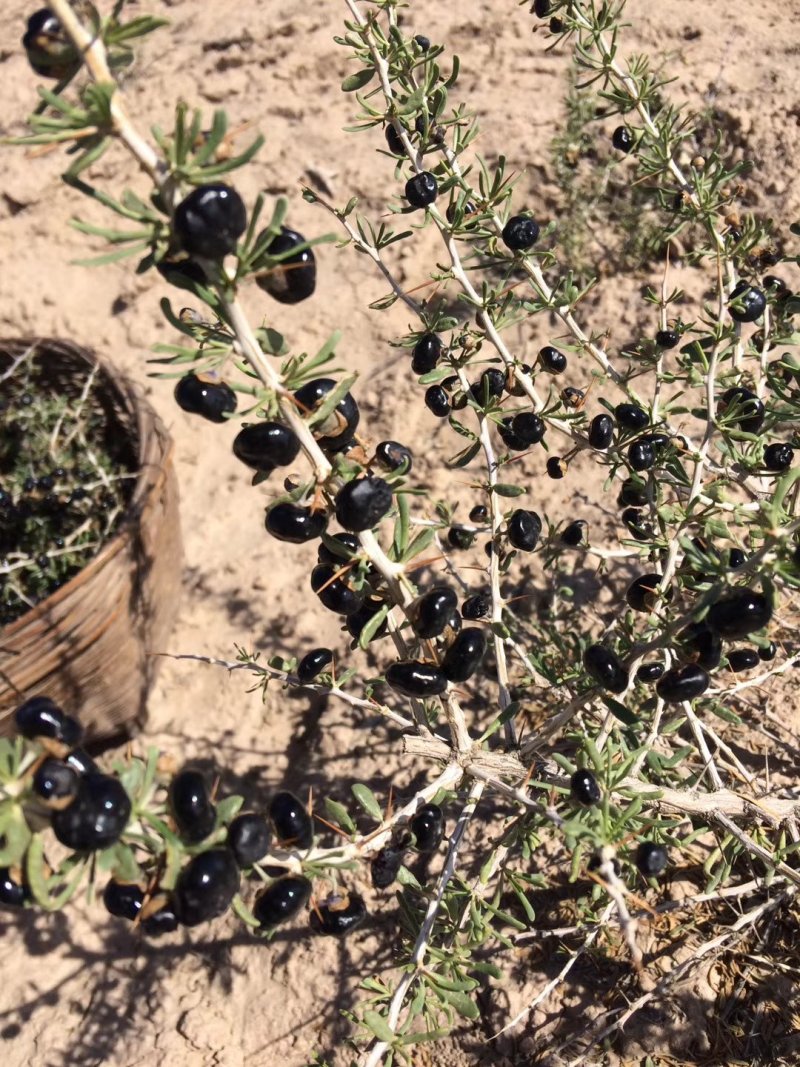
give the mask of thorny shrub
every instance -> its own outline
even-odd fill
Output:
[[[659,880],[670,869],[694,880],[697,899],[751,901],[713,947],[726,946],[792,900],[800,879],[796,799],[766,786],[726,739],[749,715],[736,697],[789,670],[797,658],[789,604],[800,581],[795,440],[800,384],[793,320],[800,303],[773,267],[793,260],[789,237],[740,209],[749,165],[729,162],[722,141],[698,152],[691,116],[673,105],[645,56],[620,57],[621,4],[536,0],[531,9],[538,40],[573,49],[577,73],[569,99],[577,143],[594,121],[614,129],[606,156],[623,162],[662,278],[645,295],[651,327],[632,344],[615,349],[581,314],[594,280],[564,258],[559,225],[518,199],[503,157],[490,167],[475,151],[477,124],[466,105],[454,101],[460,66],[444,45],[401,29],[399,0],[350,1],[341,45],[356,63],[342,87],[356,103],[354,135],[372,137],[394,167],[386,186],[387,224],[304,191],[336,219],[346,243],[375,262],[389,289],[373,308],[405,303],[414,325],[392,344],[406,350],[421,401],[454,432],[446,468],[471,472],[474,499],[422,513],[412,462],[425,440],[362,445],[356,375],[333,369],[336,335],[312,355],[296,352],[273,325],[252,329],[238,298],[254,284],[282,304],[314,298],[316,245],[287,224],[288,203],[259,196],[249,211],[227,177],[261,148],[261,138],[231,158],[224,112],[209,121],[180,103],[171,133],[153,127],[148,141],[128,112],[112,70],[132,59],[131,41],[161,25],[147,16],[124,21],[123,0],[104,18],[89,5],[56,0],[32,17],[23,43],[35,72],[58,83],[41,93],[24,145],[64,143],[73,158],[63,178],[117,216],[121,230],[75,225],[112,246],[96,263],[135,256],[139,272],[153,268],[205,306],[203,314],[161,303],[181,343],[158,347],[181,407],[213,422],[242,420],[233,451],[271,493],[265,524],[268,535],[299,546],[308,543],[311,594],[340,616],[353,641],[348,663],[322,648],[267,662],[241,649],[240,658],[262,685],[306,686],[381,719],[410,764],[435,768],[409,803],[385,811],[366,783],[352,789],[361,814],[330,798],[308,810],[292,793],[275,794],[266,813],[240,813],[240,797],[217,798],[191,768],[172,777],[157,754],[120,760],[105,774],[79,749],[80,725],[41,695],[16,710],[19,737],[2,749],[3,901],[56,909],[88,881],[100,882],[106,907],[151,935],[207,921],[230,908],[261,937],[305,911],[314,932],[343,935],[367,914],[350,872],[368,862],[376,891],[398,885],[403,938],[395,983],[365,976],[353,1037],[366,1065],[392,1061],[479,1012],[474,995],[502,973],[503,954],[548,922],[534,903],[565,884],[575,904],[574,944],[559,979],[588,948],[627,960],[638,1005],[667,990],[692,961],[652,979],[640,943],[640,922],[659,911]],[[574,494],[574,470],[591,471],[618,512],[614,528],[602,514],[555,523],[536,505],[537,488],[547,476]],[[443,248],[424,300],[404,291],[392,273],[390,246],[413,242],[421,229],[437,231]],[[90,185],[91,169],[112,141],[121,141],[154,183],[148,200]],[[670,286],[669,251],[679,234],[683,256],[705,280],[702,300]],[[597,568],[603,592],[590,610],[569,580],[577,561]],[[610,1009],[589,1026],[573,1049],[610,1037],[629,1016]],[[443,850],[443,861],[424,885],[403,864],[409,854]],[[534,321],[543,342],[537,352],[514,350],[510,326]],[[303,461],[308,474],[281,481],[281,470]],[[496,832],[473,831],[488,810]]]

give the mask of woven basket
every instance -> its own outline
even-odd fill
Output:
[[[0,630],[0,734],[9,732],[10,718],[20,700],[40,693],[49,696],[82,721],[89,739],[99,740],[131,731],[144,720],[147,695],[160,659],[152,654],[163,651],[176,614],[181,578],[182,549],[179,523],[177,482],[171,459],[172,444],[165,427],[134,384],[85,349],[64,340],[39,339],[36,343],[46,387],[81,389],[88,367],[97,366],[98,394],[108,422],[109,439],[129,450],[129,462],[138,475],[128,509],[115,535],[76,576],[26,614]],[[30,340],[0,340],[0,371],[32,344]]]

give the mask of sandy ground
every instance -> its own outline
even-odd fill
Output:
[[[4,953],[0,1025],[6,1067],[109,1064],[114,1067],[306,1065],[317,1054],[335,1064],[345,1063],[346,1010],[359,977],[388,969],[396,935],[393,902],[365,888],[373,918],[345,944],[311,941],[300,929],[288,929],[265,948],[228,920],[157,944],[141,942],[89,905],[77,904],[66,915],[0,917]],[[176,409],[169,384],[148,378],[152,345],[175,340],[157,308],[168,289],[155,273],[136,279],[124,264],[91,271],[71,261],[92,251],[89,241],[65,225],[69,216],[98,217],[57,178],[63,161],[57,152],[34,159],[5,146],[0,204],[0,329],[10,336],[61,335],[94,347],[142,383],[175,437],[186,557],[182,606],[168,651],[233,658],[234,643],[266,652],[298,652],[321,642],[345,649],[333,617],[319,610],[306,586],[314,548],[278,545],[263,533],[262,518],[270,487],[253,488],[229,449],[236,429],[198,422]],[[300,198],[299,187],[311,170],[323,175],[339,205],[356,194],[366,215],[380,217],[393,172],[379,133],[346,135],[355,101],[338,90],[350,67],[332,36],[341,29],[344,4],[303,5],[266,0],[207,5],[196,0],[152,0],[140,7],[168,17],[173,25],[148,42],[125,82],[132,112],[143,124],[170,125],[170,101],[180,97],[207,110],[224,103],[234,124],[245,121],[266,134],[266,149],[235,181],[249,204],[259,190],[291,198],[290,223],[308,236],[332,230],[332,220]],[[241,676],[184,661],[166,661],[152,695],[148,728],[140,739],[222,772],[223,789],[240,789],[256,807],[279,785],[345,795],[352,780],[367,780],[385,797],[390,779],[402,794],[424,777],[427,768],[404,762],[363,722],[340,707],[270,692],[264,705]],[[800,189],[794,167],[800,135],[796,86],[800,4],[769,1],[757,6],[687,0],[631,0],[625,51],[649,50],[678,78],[672,98],[719,109],[739,148],[758,162],[747,192],[753,210],[774,213],[784,224],[800,216]],[[457,99],[467,99],[482,121],[481,153],[491,161],[502,151],[521,174],[516,202],[550,218],[557,202],[548,146],[562,122],[567,55],[531,37],[532,17],[511,1],[477,0],[471,4],[413,4],[409,24],[462,56],[464,73]],[[410,325],[402,309],[379,315],[366,308],[384,289],[367,262],[350,251],[320,248],[318,295],[295,309],[276,306],[254,288],[243,295],[250,314],[283,330],[297,350],[317,346],[335,329],[342,330],[339,361],[363,374],[357,390],[370,440],[391,436],[415,444],[420,483],[456,499],[467,483],[444,474],[436,461],[449,446],[389,343]],[[19,134],[34,100],[36,81],[16,44],[32,5],[5,0],[5,42],[0,52],[0,129]],[[635,276],[608,282],[592,308],[594,327],[621,344],[636,320],[631,300],[647,277]],[[465,1037],[417,1061],[445,1065],[499,1061],[497,1053]],[[394,267],[409,288],[425,279],[423,263],[433,261],[428,234],[418,246],[393,255]],[[112,152],[100,164],[97,180],[112,190],[143,185],[120,152]],[[520,1027],[501,1062],[530,1062]],[[593,977],[588,973],[571,1003],[579,1014]],[[514,341],[536,350],[546,339],[527,331]],[[566,515],[566,505],[555,501],[551,517]]]

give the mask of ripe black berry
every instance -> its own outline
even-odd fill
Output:
[[[507,417],[497,424],[498,434],[505,445],[512,451],[524,451],[528,446],[527,442],[513,431],[513,418]]]
[[[304,684],[309,683],[330,665],[333,661],[333,654],[330,649],[321,647],[312,650],[301,659],[297,667],[296,672],[299,681]]]
[[[771,662],[777,654],[777,644],[771,640],[768,645],[759,647],[758,652],[759,659],[764,662]]]
[[[491,600],[489,596],[485,594],[476,594],[464,600],[461,607],[461,614],[465,620],[475,621],[485,617],[491,609]]]
[[[25,50],[30,66],[39,76],[62,79],[80,63],[71,43],[64,32],[60,20],[46,7],[36,11],[28,19],[26,30],[21,42]]]
[[[701,695],[708,688],[710,681],[707,671],[697,664],[687,664],[667,671],[656,684],[656,692],[666,703],[679,703],[692,700]]]
[[[186,412],[199,415],[211,422],[222,423],[226,421],[226,415],[236,411],[237,403],[235,392],[224,381],[214,381],[199,377],[193,373],[189,373],[177,382],[174,392],[175,399],[179,407]]]
[[[346,627],[349,633],[354,639],[358,640],[363,630],[371,620],[385,607],[385,602],[378,598],[367,600],[362,607],[346,618]],[[375,640],[383,636],[387,631],[387,622],[384,618],[370,640]]]
[[[758,665],[760,661],[759,655],[757,650],[753,648],[740,648],[732,650],[727,653],[728,667],[735,672],[741,672],[749,670]]]
[[[259,894],[254,903],[253,915],[262,927],[270,928],[294,918],[308,902],[312,889],[312,883],[306,878],[295,875],[287,875],[275,881]]]
[[[745,323],[753,322],[761,316],[766,306],[766,298],[763,291],[741,280],[735,287],[731,293],[728,309],[731,316],[736,322]]]
[[[99,770],[93,759],[82,749],[74,749],[64,757],[64,762],[81,777],[90,774],[99,773]]]
[[[551,0],[535,0],[533,8],[535,15],[540,18],[548,17],[550,13],[550,6]]]
[[[546,465],[546,470],[549,477],[556,480],[561,479],[565,476],[567,465],[563,458],[558,456],[552,456],[548,458]]]
[[[721,409],[727,424],[737,426],[746,433],[757,434],[761,427],[765,416],[765,409],[761,400],[750,390],[744,387],[735,387],[725,391],[722,396]]]
[[[141,922],[141,930],[150,937],[159,937],[177,930],[179,923],[173,903],[169,898],[165,898],[162,905]]]
[[[345,577],[335,577],[340,568],[337,564],[319,564],[312,570],[310,582],[312,590],[317,593],[322,604],[329,610],[341,615],[349,615],[358,610],[363,602],[364,595],[361,591],[353,589],[347,582]]]
[[[632,609],[642,612],[652,612],[659,601],[657,592],[662,576],[655,573],[649,573],[636,578],[629,587],[626,593],[626,601]],[[672,597],[672,591],[668,588],[665,594],[665,600],[669,601]]]
[[[385,470],[396,471],[404,467],[404,473],[408,473],[412,470],[413,460],[411,451],[408,447],[392,440],[387,440],[379,443],[376,448],[375,453],[376,460]]]
[[[409,614],[416,633],[419,637],[427,639],[437,637],[444,631],[449,619],[457,605],[457,595],[449,586],[439,585],[418,597],[409,608]]]
[[[227,843],[239,868],[247,868],[260,861],[269,852],[271,837],[269,827],[264,817],[255,813],[243,813],[235,817],[228,827]]]
[[[385,128],[385,137],[389,150],[393,155],[402,156],[405,151],[401,138],[394,126],[390,122]]]
[[[409,821],[409,827],[414,837],[414,846],[418,852],[431,852],[436,850],[441,843],[444,833],[444,816],[442,810],[437,804],[429,803],[421,807]]]
[[[280,262],[265,272],[256,276],[257,285],[281,303],[288,304],[296,304],[308,298],[313,294],[316,284],[316,262],[313,250],[308,248],[292,253],[292,250],[306,243],[306,239],[299,233],[282,225],[280,233],[273,237],[264,250],[271,258],[287,254]],[[258,244],[265,235],[266,231],[257,238]]]
[[[479,524],[487,523],[489,516],[488,508],[484,505],[480,504],[474,506],[470,511],[469,518],[472,523]]]
[[[615,129],[612,135],[612,143],[614,148],[621,152],[628,153],[633,148],[634,138],[630,129],[625,126],[620,126]]]
[[[654,683],[663,676],[665,671],[664,665],[659,662],[641,663],[636,672],[636,680],[644,684]]]
[[[583,544],[587,526],[586,520],[576,520],[569,523],[562,531],[560,535],[560,540],[563,545],[570,547],[576,547]]]
[[[220,259],[235,251],[238,239],[245,231],[247,224],[246,210],[243,201],[235,189],[223,183],[212,183],[196,187],[178,206],[174,218],[174,229],[184,249],[191,254],[211,259]]]
[[[793,447],[786,443],[774,443],[767,446],[764,450],[764,465],[769,471],[782,472],[786,470],[791,466],[793,459]]]
[[[403,860],[404,850],[387,846],[376,854],[370,865],[371,879],[374,887],[380,889],[387,888],[394,882]]]
[[[216,809],[210,798],[205,780],[201,772],[189,769],[182,771],[173,778],[169,792],[169,803],[171,812],[181,837],[189,843],[196,843],[202,841],[213,831],[216,821]]]
[[[680,335],[675,329],[660,330],[656,333],[655,338],[656,344],[663,349],[671,349],[677,346],[680,341]]]
[[[442,670],[433,664],[417,660],[404,660],[392,664],[387,670],[385,676],[387,683],[398,692],[409,697],[423,697],[441,694],[447,689],[447,679]]]
[[[439,418],[443,418],[448,416],[450,412],[450,403],[447,394],[441,385],[431,385],[426,391],[424,399],[425,404],[432,413]]]
[[[764,595],[748,589],[739,589],[722,598],[711,607],[706,618],[708,626],[724,638],[732,639],[741,638],[766,626],[772,617],[772,607],[769,601]]]
[[[714,670],[720,663],[722,652],[722,644],[719,635],[715,633],[703,622],[691,624],[680,633],[679,638],[687,657],[707,671]]]
[[[650,469],[655,463],[655,451],[650,443],[643,439],[632,442],[627,453],[629,463],[633,470],[640,472]]]
[[[474,534],[470,531],[465,530],[459,527],[452,527],[448,530],[447,537],[448,543],[452,548],[461,550],[470,548],[474,542]]]
[[[414,346],[412,354],[412,368],[414,372],[420,375],[427,373],[435,368],[441,355],[442,345],[440,338],[436,334],[428,333],[421,336]]]
[[[483,630],[476,628],[466,628],[457,635],[448,649],[441,663],[441,670],[444,676],[452,683],[463,682],[469,679],[475,672],[479,666],[486,649],[486,639]]]
[[[123,918],[129,921],[134,921],[140,912],[144,898],[144,892],[138,884],[122,882],[112,879],[106,884],[103,895],[103,902],[106,909],[112,916]]]
[[[265,523],[267,532],[279,540],[297,544],[306,542],[320,537],[327,525],[327,517],[323,511],[314,512],[310,508],[287,502],[282,502],[273,506],[267,513]]]
[[[424,170],[407,181],[405,187],[405,196],[411,207],[420,209],[428,206],[436,200],[438,193],[438,184],[434,175]]]
[[[469,392],[472,399],[480,405],[484,406],[488,398],[501,396],[505,388],[506,379],[504,373],[496,368],[489,368],[483,372],[479,381],[470,386]]]
[[[641,430],[649,424],[649,416],[642,408],[637,405],[629,403],[623,403],[616,406],[614,410],[615,416],[619,424],[626,429],[633,431]]]
[[[594,775],[589,769],[578,769],[572,775],[570,781],[570,794],[573,801],[583,806],[590,806],[599,802],[601,798],[601,790]]]
[[[539,237],[540,229],[538,224],[531,218],[527,216],[513,216],[506,223],[502,232],[502,240],[507,247],[514,251],[523,251],[533,246]]]
[[[618,505],[621,507],[628,507],[637,508],[646,506],[648,503],[648,497],[646,486],[638,485],[632,478],[628,478],[623,481],[618,498]]]
[[[338,492],[335,499],[336,517],[341,526],[351,532],[361,532],[373,528],[392,507],[392,487],[383,479],[372,476],[366,476],[352,481],[343,486]]]
[[[23,907],[28,897],[28,892],[25,886],[15,881],[12,877],[8,868],[0,868],[0,906],[16,908]]]
[[[544,438],[546,426],[541,417],[531,412],[521,412],[513,417],[511,421],[511,429],[513,434],[522,442],[525,447],[538,443]]]
[[[542,528],[542,521],[537,513],[523,509],[517,509],[512,513],[507,525],[507,536],[510,543],[513,547],[521,551],[533,551],[538,543]]]
[[[217,917],[226,911],[239,888],[240,874],[233,854],[228,848],[215,848],[195,855],[180,872],[174,894],[175,911],[181,925],[194,926]]]
[[[635,862],[640,873],[647,878],[658,877],[665,869],[668,862],[667,850],[661,845],[653,842],[641,841],[637,848]]]
[[[131,812],[131,801],[121,783],[115,778],[101,773],[81,778],[77,796],[69,806],[53,813],[51,825],[58,840],[67,847],[77,851],[87,851],[106,848],[117,841],[127,825]]]
[[[363,922],[367,914],[366,906],[361,896],[355,893],[350,893],[343,897],[333,896],[323,903],[312,908],[310,915],[310,927],[314,933],[335,936],[342,936],[350,932]]]
[[[300,450],[300,443],[293,431],[288,426],[272,421],[262,421],[243,427],[234,439],[233,446],[234,455],[251,469],[268,472],[278,466],[287,466],[294,462]]]
[[[45,803],[55,808],[66,807],[77,795],[80,783],[80,779],[75,770],[62,761],[52,758],[47,758],[38,768],[33,778],[33,790]]]
[[[583,664],[589,674],[601,687],[618,694],[624,692],[628,685],[628,673],[614,652],[600,644],[593,644],[586,649],[583,655]]]
[[[14,720],[17,731],[27,739],[44,738],[59,742],[69,749],[79,744],[82,736],[82,727],[76,720],[67,714],[49,698],[42,696],[35,696],[27,700],[16,709]]]
[[[327,451],[336,452],[344,450],[352,441],[360,421],[360,414],[358,406],[352,395],[348,391],[325,422],[314,427],[314,433],[321,448]],[[324,402],[326,395],[338,385],[334,379],[320,378],[306,383],[295,392],[294,397],[303,412],[311,412]]]
[[[747,560],[747,555],[742,549],[736,547],[729,549],[727,563],[729,569],[734,570],[739,569]]]
[[[284,790],[273,795],[268,806],[268,816],[277,844],[284,848],[303,850],[309,849],[313,842],[313,827],[311,817],[303,804],[292,792]]]
[[[430,49],[431,43],[429,38],[423,35],[417,34],[414,38],[415,42],[421,50],[421,51],[426,52]]]
[[[539,361],[544,369],[553,374],[558,375],[564,372],[567,367],[567,356],[552,346],[546,346],[539,351]]]
[[[614,423],[611,416],[602,413],[595,416],[591,422],[588,439],[591,447],[597,449],[605,449],[612,443],[613,437]]]

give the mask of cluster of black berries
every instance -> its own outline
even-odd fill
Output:
[[[395,831],[391,842],[377,853],[371,864],[371,876],[373,885],[378,889],[388,888],[395,880],[405,857],[409,849],[425,854],[433,853],[438,849],[444,837],[445,823],[443,811],[438,804],[428,803],[419,808],[406,825]]]
[[[637,868],[644,877],[649,878],[657,877],[663,873],[668,863],[668,853],[663,845],[650,841],[641,841],[637,847],[634,861]],[[574,803],[582,807],[590,807],[599,803],[602,797],[600,787],[594,774],[589,769],[577,769],[570,778],[570,796]],[[589,860],[588,869],[594,872],[600,865],[600,857],[596,854]],[[616,870],[616,860],[614,864]]]

